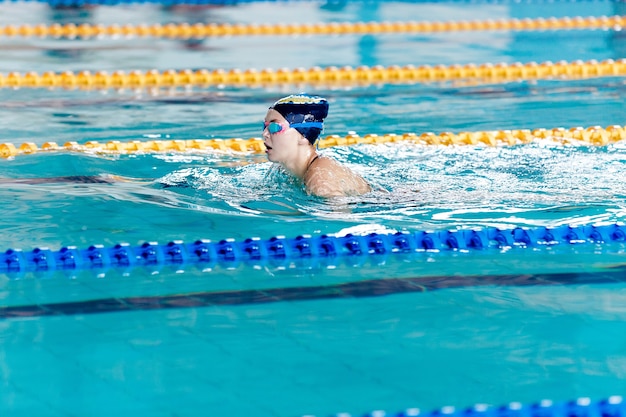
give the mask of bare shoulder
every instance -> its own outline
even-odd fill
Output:
[[[308,192],[317,196],[326,197],[360,195],[371,191],[370,185],[359,175],[331,158],[325,157],[320,157],[310,168],[305,175],[304,182]]]

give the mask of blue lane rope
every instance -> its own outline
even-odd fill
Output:
[[[399,232],[391,234],[372,233],[362,236],[348,234],[344,236],[324,235],[317,236],[301,235],[294,238],[279,236],[265,240],[250,238],[240,241],[226,239],[215,242],[208,240],[197,240],[192,243],[173,241],[166,244],[146,242],[138,246],[121,243],[106,248],[102,245],[92,245],[85,249],[79,249],[74,246],[66,246],[55,252],[42,246],[26,252],[18,249],[9,249],[0,255],[0,273],[10,274],[15,273],[86,269],[148,267],[171,265],[200,264],[208,269],[218,265],[232,266],[241,263],[260,265],[272,262],[319,259],[331,260],[336,258],[378,256],[393,254],[406,254],[430,251],[472,251],[518,247],[522,248],[590,243],[626,243],[626,226],[616,223],[605,225],[591,225],[502,229],[494,227],[470,230]]]
[[[381,410],[374,411],[358,417],[480,417],[626,417],[626,408],[621,396],[612,396],[595,402],[588,398],[579,398],[571,401],[554,403],[550,400],[544,400],[537,403],[525,404],[515,402],[499,407],[495,407],[479,404],[467,409],[458,411],[451,407],[445,407],[441,409],[424,413],[415,408],[402,411],[398,413],[387,413]],[[347,413],[340,413],[331,417],[353,417]],[[315,417],[308,415],[302,417]]]

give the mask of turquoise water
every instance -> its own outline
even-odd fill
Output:
[[[512,401],[565,400],[581,396],[599,398],[625,392],[624,247],[620,244],[436,253],[251,265],[226,265],[72,271],[0,277],[0,412],[13,416],[199,416],[325,416],[342,411],[358,415],[380,408],[393,412],[412,406],[427,411],[447,405],[463,408],[476,403],[499,405]],[[324,150],[384,190],[364,196],[326,201],[306,195],[298,184],[274,168],[260,155],[188,154],[99,155],[80,153],[37,153],[0,161],[1,247],[30,249],[157,241],[285,236],[346,232],[441,230],[474,227],[556,226],[624,222],[626,157],[623,143],[600,147],[539,142],[511,147],[439,147],[404,144],[337,147]],[[619,59],[625,48],[621,31],[494,32],[311,37],[219,38],[192,45],[173,40],[135,39],[72,40],[0,38],[0,72],[245,68],[473,63]],[[549,80],[463,87],[455,84],[310,89],[332,102],[325,134],[503,130],[624,124],[624,79],[619,77],[577,81]],[[271,102],[302,87],[276,86],[263,89],[219,88],[146,92],[126,91],[0,90],[0,142],[53,142],[260,137],[259,124]],[[71,22],[110,23],[225,22],[255,23],[487,19],[620,14],[623,4],[609,2],[455,3],[357,2],[331,6],[313,2],[284,2],[185,10],[136,5],[53,11],[39,3],[0,3],[0,24]],[[78,183],[52,179],[72,175],[128,178],[122,182]]]

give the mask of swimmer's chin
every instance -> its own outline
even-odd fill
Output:
[[[268,160],[272,162],[275,162],[271,156],[273,148],[271,146],[267,146],[266,144],[265,154],[266,154]]]

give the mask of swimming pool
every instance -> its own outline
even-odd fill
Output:
[[[297,416],[347,412],[357,416],[378,408],[394,412],[414,406],[426,411],[448,405],[461,409],[477,403],[535,402],[546,397],[560,402],[581,396],[602,398],[625,391],[624,247],[622,242],[501,249],[422,251],[416,253],[258,262],[167,264],[130,268],[87,268],[4,274],[1,278],[0,411],[11,416],[135,415],[164,416],[226,415]],[[133,152],[122,154],[59,151],[29,153],[0,161],[2,249],[62,248],[129,243],[261,238],[429,231],[557,227],[624,222],[624,143],[595,146],[541,140],[517,146],[433,146],[406,142],[332,147],[323,150],[387,191],[329,202],[306,195],[295,182],[270,167],[263,154],[223,152]],[[0,88],[0,142],[45,144],[260,137],[259,122],[274,99],[304,89],[327,97],[332,102],[325,135],[479,131],[623,125],[623,76],[570,80],[543,79],[464,85],[458,82],[332,86],[279,85],[107,90]],[[229,36],[193,41],[153,38],[58,39],[47,37],[0,37],[0,73],[191,69],[303,68],[337,66],[439,65],[622,59],[624,35],[618,30],[479,31],[375,35],[293,36]],[[54,10],[41,3],[0,3],[0,25],[51,23],[125,24],[186,22],[249,23],[396,21],[440,21],[621,15],[621,2],[540,2],[506,2],[329,2],[244,3],[222,7],[163,7],[147,4],[123,4],[78,10]],[[98,176],[104,181],[85,183],[49,179],[67,176]],[[112,175],[128,180],[106,182]]]

